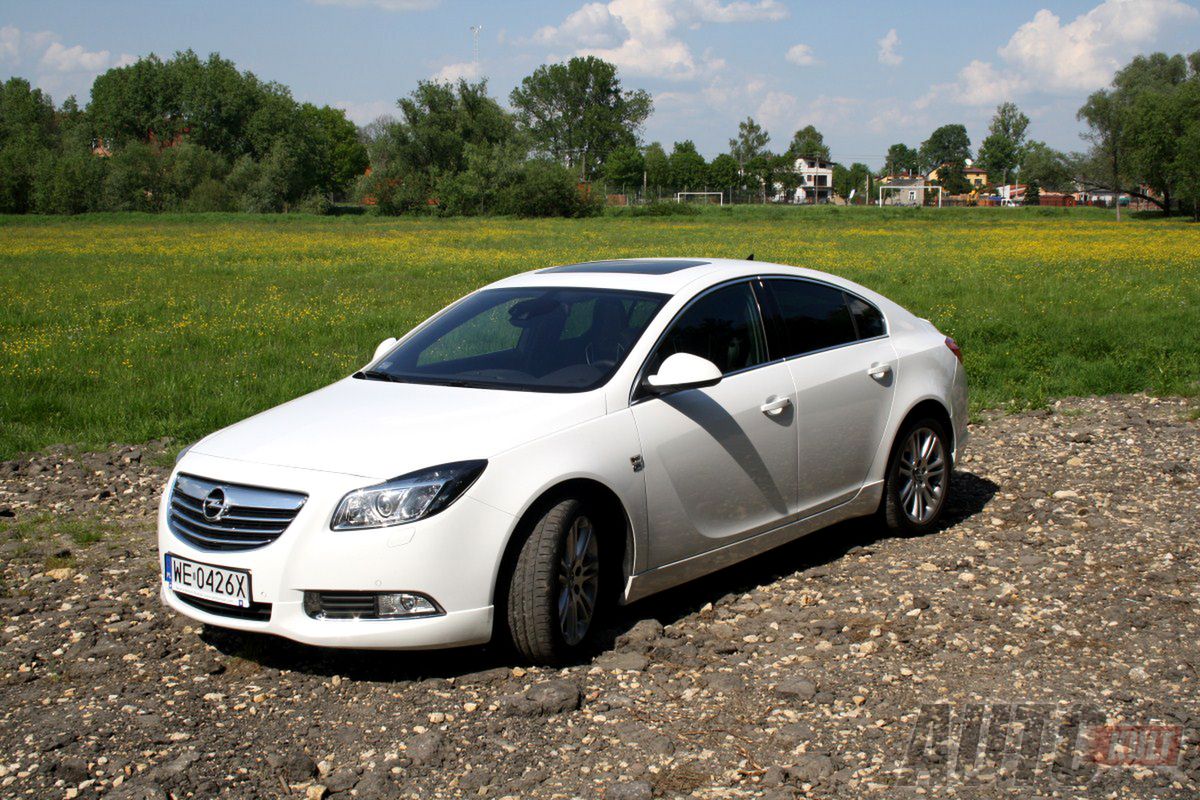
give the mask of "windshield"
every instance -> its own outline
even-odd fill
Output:
[[[395,348],[372,369],[358,376],[370,379],[541,391],[585,391],[606,383],[667,298],[663,295],[616,290],[546,287],[485,290],[467,297]]]

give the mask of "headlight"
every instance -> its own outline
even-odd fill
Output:
[[[192,442],[194,443],[189,444],[179,451],[175,457],[175,464],[178,464],[182,459],[194,445],[197,442]]]
[[[340,502],[331,520],[331,528],[338,531],[377,528],[403,524],[436,514],[454,502],[478,477],[487,465],[485,459],[446,464],[418,471],[392,479],[384,483],[350,492]]]

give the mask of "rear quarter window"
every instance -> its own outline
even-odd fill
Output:
[[[855,325],[859,339],[867,339],[885,335],[886,327],[882,313],[872,304],[862,299],[852,295],[846,294],[846,302]]]

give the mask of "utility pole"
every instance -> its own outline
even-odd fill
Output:
[[[483,28],[483,25],[474,25],[470,27],[472,35],[472,43],[473,63],[478,65],[479,61],[479,35]]]

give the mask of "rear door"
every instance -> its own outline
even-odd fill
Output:
[[[787,364],[769,352],[757,294],[749,280],[718,287],[699,296],[672,322],[642,372],[651,375],[666,357],[684,351],[713,361],[725,376],[714,386],[681,391],[663,396],[636,394],[631,408],[641,440],[646,481],[651,567],[661,566],[702,553],[780,524],[794,513],[797,500],[797,449],[794,387]]]
[[[872,304],[835,286],[805,279],[773,278],[765,280],[775,322],[773,341],[779,338],[795,388],[798,443],[799,510],[802,515],[816,513],[851,499],[863,486],[878,449],[891,412],[898,365],[896,354],[886,333],[883,315]]]

